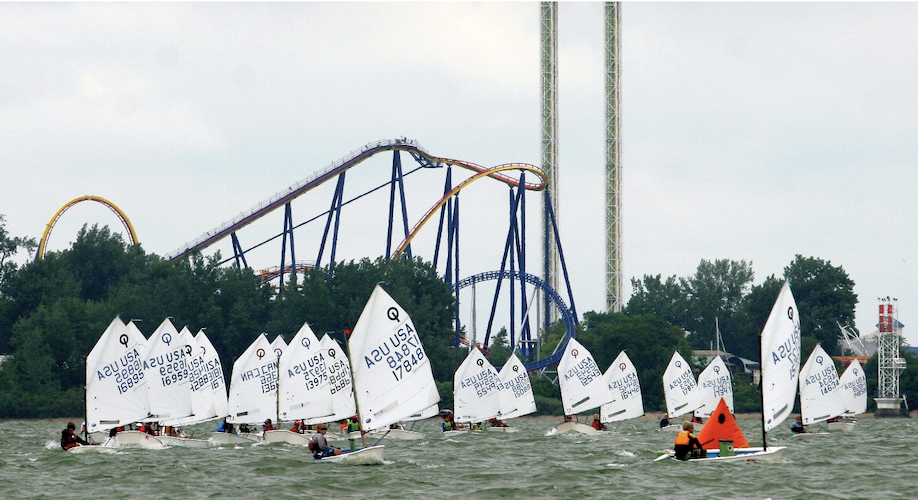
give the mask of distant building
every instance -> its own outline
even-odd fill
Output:
[[[760,379],[761,372],[760,367],[760,363],[727,353],[713,350],[694,350],[693,355],[696,359],[703,360],[706,367],[716,356],[720,356],[734,377],[738,375],[743,378],[750,381],[751,384],[758,384]]]

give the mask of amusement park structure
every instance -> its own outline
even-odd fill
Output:
[[[498,309],[509,313],[508,338],[511,347],[519,350],[527,361],[527,370],[542,370],[558,361],[568,340],[574,336],[578,318],[559,233],[558,220],[559,198],[557,80],[557,2],[541,3],[542,124],[542,168],[516,162],[486,168],[471,162],[430,155],[418,142],[404,138],[377,141],[363,146],[166,255],[175,261],[204,250],[228,238],[232,254],[221,262],[248,268],[251,252],[280,239],[279,265],[259,272],[263,280],[275,280],[279,295],[299,274],[309,269],[321,269],[333,277],[345,207],[385,188],[388,192],[385,258],[427,256],[453,290],[456,306],[454,321],[457,345],[471,343],[460,335],[465,330],[460,317],[460,291],[472,287],[471,342],[488,347]],[[620,3],[606,3],[606,205],[606,282],[607,310],[617,311],[621,309],[621,206],[619,42]],[[507,187],[507,230],[498,270],[463,276],[460,272],[460,192],[477,181],[489,179]],[[392,154],[387,181],[345,200],[347,173],[376,155]],[[541,206],[541,241],[531,254],[542,254],[541,279],[530,272],[534,267],[527,249],[527,192],[537,193],[536,206]],[[409,217],[407,179],[416,173],[442,173],[438,183],[424,182],[421,205],[431,207],[418,219]],[[284,212],[282,231],[256,237],[256,243],[244,247],[242,230],[281,208]],[[484,334],[480,341],[476,333],[475,286],[485,282],[493,282],[493,297]],[[313,260],[296,260],[304,255],[304,245],[296,245],[295,231],[312,222],[325,223],[318,241],[308,241],[318,247]],[[133,241],[137,238],[126,216],[109,201],[89,196],[76,199],[61,208],[48,225],[36,257],[40,259],[55,221],[73,204],[88,200],[101,202],[117,213]],[[563,322],[566,334],[553,353],[543,357],[539,333],[555,321]],[[426,223],[438,219],[433,247],[428,254],[411,244]],[[293,201],[309,194],[311,207],[329,207],[300,221],[294,218]],[[328,204],[315,203],[319,186],[334,187]],[[402,163],[404,153],[417,163],[412,169]],[[352,211],[358,217],[384,210]],[[497,221],[500,210],[489,210],[489,218]]]
[[[894,298],[879,298],[879,332],[877,344],[878,368],[878,393],[875,399],[877,406],[875,416],[882,417],[889,417],[908,416],[907,410],[903,412],[901,406],[904,399],[901,395],[899,386],[900,372],[904,369],[906,364],[905,359],[900,356],[901,325],[898,320],[898,301]]]

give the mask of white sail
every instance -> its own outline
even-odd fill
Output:
[[[407,312],[399,305],[377,284],[360,316],[348,342],[357,404],[364,430],[376,430],[400,421],[437,403],[439,396],[428,359],[416,330]]]
[[[349,362],[343,348],[329,335],[325,334],[320,342],[325,360],[325,364],[328,374],[328,387],[331,399],[333,412],[330,419],[325,421],[334,421],[346,419],[356,414],[356,404],[353,391]]]
[[[674,353],[663,375],[663,383],[668,417],[673,418],[677,416],[692,412],[701,406],[703,402],[691,367],[678,352]]]
[[[514,352],[504,364],[499,373],[503,389],[500,393],[500,416],[504,419],[509,419],[531,414],[537,410],[532,387],[528,372]]]
[[[422,420],[436,416],[439,412],[439,406],[437,402],[435,404],[424,410],[418,413],[409,416],[403,419],[404,422],[411,421]]]
[[[277,404],[276,395],[278,379],[278,360],[264,334],[260,334],[233,365],[228,402],[229,411],[227,421],[233,423],[259,424],[268,418],[275,419]]]
[[[734,413],[734,401],[731,376],[728,368],[723,360],[720,356],[716,356],[701,373],[698,378],[698,388],[703,402],[702,406],[695,410],[694,415],[701,417],[709,417],[717,407],[721,398],[725,400],[731,414]]]
[[[640,383],[636,369],[624,350],[617,357],[604,374],[604,379],[615,399],[611,402],[602,406],[600,410],[600,418],[602,423],[626,420],[642,416],[644,412]]]
[[[811,424],[824,421],[842,414],[846,411],[845,397],[834,362],[821,346],[817,344],[801,371],[799,381],[801,404],[801,415],[805,426]]]
[[[193,415],[174,420],[163,421],[162,425],[175,426],[182,426],[202,422],[216,418],[216,411],[214,401],[214,394],[210,387],[210,374],[207,369],[203,351],[197,341],[186,326],[179,333],[179,337],[187,356],[188,373],[190,381],[189,388],[191,392],[191,399]]]
[[[287,348],[287,345],[282,336],[278,335],[271,344],[271,347],[276,357],[279,359]]]
[[[146,384],[140,352],[143,348],[146,340],[136,328],[128,329],[117,316],[107,328],[86,359],[86,411],[87,431],[92,432],[104,431],[119,426],[142,420],[149,415]]]
[[[279,415],[282,420],[303,420],[308,424],[326,422],[333,413],[331,397],[328,386],[328,374],[321,344],[309,325],[304,323],[292,340],[279,360],[279,378],[278,387]]]
[[[800,369],[800,348],[801,336],[799,314],[789,284],[785,282],[771,311],[761,334],[762,359],[761,363],[762,381],[763,415],[765,432],[781,424],[790,414],[794,406]]]
[[[147,342],[141,355],[147,387],[150,407],[150,415],[147,420],[154,421],[172,420],[193,415],[187,352],[178,332],[170,319],[166,318],[153,333]]]
[[[207,336],[202,329],[195,336],[195,340],[197,341],[203,357],[208,375],[207,382],[209,388],[212,394],[212,399],[214,406],[215,418],[222,418],[228,415],[227,385],[225,381],[225,377],[219,355]]]
[[[496,417],[500,414],[501,408],[500,394],[503,388],[498,373],[477,347],[473,347],[454,375],[454,418],[456,422],[482,422]]]
[[[866,412],[867,408],[867,394],[866,375],[859,362],[855,359],[849,365],[840,378],[840,381],[845,398],[846,416],[852,416]]]
[[[570,415],[598,407],[610,402],[614,399],[600,369],[589,351],[585,348],[575,339],[570,338],[558,366],[558,373],[564,413]]]

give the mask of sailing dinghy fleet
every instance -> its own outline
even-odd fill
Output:
[[[363,464],[384,462],[382,438],[423,439],[424,434],[404,429],[401,424],[453,412],[439,409],[439,396],[428,359],[409,315],[377,284],[347,342],[348,353],[327,333],[320,341],[308,324],[304,324],[288,344],[279,336],[272,342],[260,334],[234,363],[228,389],[218,354],[203,330],[194,335],[185,327],[179,332],[167,317],[148,339],[131,323],[114,318],[86,359],[86,431],[102,446],[77,446],[69,450],[76,453],[131,446],[155,449],[177,446],[196,447],[244,444],[259,442],[307,445],[316,431],[214,432],[207,440],[168,431],[158,435],[129,429],[134,425],[173,429],[223,418],[226,425],[257,428],[262,422],[298,422],[297,429],[354,418],[359,431],[329,438],[349,439],[351,446],[339,455],[318,455],[319,461]],[[850,431],[853,416],[866,411],[866,376],[857,360],[839,377],[830,356],[818,345],[801,370],[800,363],[800,322],[790,286],[784,284],[761,335],[762,373],[762,447],[751,447],[733,417],[733,393],[729,369],[720,356],[714,357],[696,381],[690,364],[676,351],[662,377],[668,417],[691,414],[709,419],[698,438],[708,455],[691,461],[778,461],[785,447],[767,445],[764,434],[784,422],[792,410],[799,388],[802,416],[806,424],[828,421]],[[550,435],[571,432],[592,435],[607,433],[606,424],[644,416],[640,382],[635,367],[623,350],[603,373],[590,352],[573,337],[568,339],[557,369],[565,420],[550,431]],[[473,346],[454,376],[455,422],[466,426],[443,434],[467,433],[469,428],[490,421],[489,431],[518,432],[503,422],[537,411],[529,373],[514,353],[498,371],[478,348]],[[596,410],[592,425],[574,420],[573,415]],[[676,458],[671,451],[656,459]],[[379,441],[371,445],[368,436]]]
[[[132,323],[125,324],[118,317],[113,320],[86,359],[86,432],[98,441],[105,440],[101,446],[79,446],[69,449],[75,452],[130,446],[153,448],[253,443],[259,441],[307,444],[308,438],[295,432],[277,431],[260,434],[219,432],[205,440],[184,436],[124,430],[135,424],[144,429],[155,422],[163,430],[223,418],[228,425],[255,426],[263,422],[301,421],[305,425],[333,422],[356,415],[361,433],[379,432],[401,422],[437,415],[439,398],[427,356],[409,315],[377,284],[347,343],[356,365],[351,363],[336,341],[327,335],[320,342],[306,323],[288,345],[278,336],[273,343],[261,334],[234,363],[228,395],[219,357],[203,330],[194,336],[185,327],[180,333],[168,318],[146,339]],[[369,446],[364,438],[364,446],[336,455],[318,457],[322,462],[383,463],[383,445]],[[417,433],[404,431],[402,438],[417,439]]]

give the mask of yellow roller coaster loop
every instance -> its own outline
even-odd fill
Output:
[[[134,229],[126,215],[115,205],[111,202],[98,196],[86,195],[71,200],[60,208],[51,219],[44,230],[36,256],[36,260],[42,259],[45,252],[49,236],[58,219],[62,216],[64,212],[74,205],[84,201],[94,201],[103,204],[111,210],[119,217],[130,237],[132,245],[136,245],[138,242]]]
[[[522,170],[531,172],[535,174],[541,179],[542,183],[532,190],[543,190],[546,186],[548,182],[547,175],[540,169],[531,165],[519,163],[513,163],[496,166],[479,172],[466,180],[447,193],[436,203],[431,207],[421,220],[417,223],[404,240],[390,256],[390,259],[394,259],[400,255],[404,251],[421,228],[434,214],[440,208],[454,195],[473,182],[488,176],[492,176],[497,173],[510,170]]]

